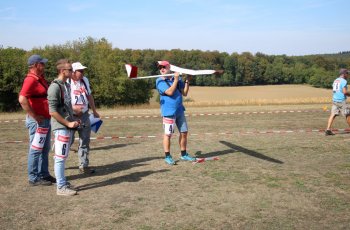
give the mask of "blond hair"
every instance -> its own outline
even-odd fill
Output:
[[[63,69],[65,69],[67,64],[71,64],[71,62],[67,59],[61,59],[56,62],[56,67],[58,71],[58,72]]]

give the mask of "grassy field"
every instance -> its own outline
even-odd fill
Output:
[[[79,174],[77,168],[78,160],[75,152],[71,151],[67,163],[66,175],[69,181],[79,189],[79,195],[72,197],[57,197],[54,187],[28,187],[26,171],[27,132],[23,124],[23,114],[3,114],[0,118],[2,129],[0,136],[0,229],[138,229],[142,230],[161,229],[348,229],[350,225],[350,157],[348,145],[350,137],[346,130],[337,131],[335,136],[326,137],[323,133],[329,114],[329,103],[284,103],[233,105],[221,105],[222,98],[210,105],[187,105],[189,129],[189,153],[200,157],[219,156],[219,160],[194,165],[189,162],[179,162],[175,167],[164,164],[162,146],[162,127],[158,109],[152,105],[135,108],[117,108],[113,110],[102,110],[104,117],[104,125],[92,141],[90,163],[98,172],[90,177]],[[283,94],[289,95],[296,91],[299,99],[304,87],[284,87]],[[172,153],[175,159],[179,159],[179,151],[176,134],[173,138]],[[333,128],[342,129],[347,128],[344,117],[338,117]],[[311,97],[324,98],[323,90],[315,89]],[[200,103],[209,99],[197,99],[193,90],[193,102]],[[53,174],[53,162],[50,156],[50,170]],[[284,97],[275,93],[276,101]],[[254,93],[262,94],[256,89]]]

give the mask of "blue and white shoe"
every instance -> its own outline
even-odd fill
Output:
[[[173,160],[171,155],[165,157],[165,162],[170,165],[175,165],[175,161]]]
[[[187,161],[194,161],[197,159],[193,157],[192,157],[187,153],[179,158],[182,160]]]

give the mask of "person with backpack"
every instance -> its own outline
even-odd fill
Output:
[[[70,93],[70,87],[66,80],[72,76],[72,66],[68,59],[61,59],[57,62],[56,67],[58,72],[58,76],[50,85],[48,91],[49,112],[52,118],[51,121],[51,126],[55,136],[54,153],[54,169],[57,182],[57,195],[69,196],[76,195],[77,191],[73,187],[66,179],[64,171],[65,171],[65,162],[69,155],[71,134],[72,130],[78,128],[81,122],[75,118],[74,119]]]
[[[88,78],[84,76],[84,71],[87,67],[82,65],[79,61],[72,64],[73,72],[72,76],[69,80],[71,89],[71,94],[73,111],[74,115],[77,119],[81,120],[81,126],[76,130],[79,135],[78,158],[79,156],[79,172],[81,173],[90,174],[95,173],[95,170],[89,167],[90,138],[91,132],[91,125],[89,117],[89,108],[91,108],[95,118],[100,118],[100,116],[96,109],[96,108],[90,87],[90,84]],[[75,130],[72,134],[71,145],[72,145],[74,141],[75,135]]]
[[[187,140],[188,128],[186,119],[185,114],[185,108],[183,105],[183,101],[182,96],[187,96],[189,89],[189,79],[182,80],[180,77],[178,72],[175,72],[173,76],[168,76],[170,73],[170,63],[167,61],[158,61],[158,68],[160,72],[163,76],[157,78],[156,83],[156,87],[160,95],[160,99],[161,115],[163,118],[163,127],[164,131],[163,140],[163,145],[165,156],[165,162],[170,165],[175,165],[176,163],[173,159],[171,153],[170,154],[171,137],[174,132],[175,123],[180,133],[179,142],[181,153],[180,159],[186,161],[195,161],[196,159],[190,156],[187,152]]]
[[[56,179],[50,175],[48,168],[49,168],[49,164],[48,157],[50,149],[51,130],[50,121],[51,117],[49,113],[47,95],[48,85],[44,75],[45,65],[49,59],[42,58],[40,55],[34,54],[28,58],[28,62],[29,70],[24,80],[18,99],[21,106],[27,113],[25,124],[29,131],[29,136],[28,167],[28,173],[29,185],[33,186],[42,185],[51,185],[52,183],[56,183]]]

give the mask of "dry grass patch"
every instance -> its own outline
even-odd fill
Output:
[[[191,87],[188,96],[188,100],[187,104],[190,106],[226,105],[256,105],[291,104],[302,104],[325,103],[331,103],[331,90],[316,88],[306,85],[270,85],[268,86],[253,86],[231,87]]]
[[[100,113],[105,116],[104,123],[96,137],[125,136],[145,136],[152,135],[156,137],[92,140],[90,162],[98,172],[89,178],[78,173],[78,157],[72,150],[66,164],[66,176],[79,190],[79,195],[72,197],[58,197],[55,193],[55,187],[31,187],[27,186],[26,164],[28,143],[2,143],[6,141],[29,139],[23,122],[2,122],[0,153],[0,229],[316,229],[347,229],[350,222],[350,169],[348,149],[349,134],[342,133],[326,138],[323,133],[309,131],[325,128],[329,114],[329,103],[319,104],[274,104],[255,106],[253,102],[248,105],[234,105],[222,106],[220,100],[237,100],[221,91],[222,98],[204,106],[187,105],[187,114],[208,114],[201,116],[187,116],[190,130],[188,151],[199,157],[219,156],[220,160],[193,165],[189,162],[180,162],[174,167],[164,164],[162,146],[162,127],[158,106],[152,105],[134,108],[101,109]],[[176,134],[173,139],[172,153],[175,159],[180,158]],[[334,128],[346,128],[345,118],[339,116],[334,123]],[[258,133],[265,130],[292,131],[288,133]],[[250,95],[259,89],[238,87]],[[256,97],[246,96],[252,100],[269,100],[262,95]],[[6,114],[0,117],[2,121],[16,117]],[[275,86],[284,93],[288,92],[284,86]],[[50,156],[50,171],[53,175],[53,160]],[[237,94],[238,89],[226,88]],[[274,99],[283,100],[276,93]],[[18,117],[23,119],[23,114],[18,112]],[[314,91],[314,97],[322,96]],[[202,93],[203,88],[197,88]]]
[[[55,187],[27,187],[26,154],[28,143],[8,144],[0,144],[0,228],[5,229],[346,229],[350,221],[350,183],[349,176],[350,172],[348,148],[349,134],[339,134],[328,138],[317,132],[295,132],[280,134],[275,133],[261,134],[246,131],[320,129],[325,127],[329,113],[323,111],[320,105],[302,105],[299,109],[312,109],[314,112],[296,113],[252,113],[244,115],[229,115],[230,112],[245,111],[260,111],[295,110],[299,106],[252,106],[204,107],[188,108],[188,112],[215,113],[220,110],[229,113],[225,115],[188,117],[190,132],[189,142],[189,153],[200,157],[219,156],[220,160],[193,165],[189,162],[179,162],[174,168],[164,164],[161,138],[138,138],[93,140],[91,146],[91,165],[98,171],[94,176],[88,177],[78,174],[76,153],[70,152],[66,167],[67,178],[80,189],[78,197],[58,197],[55,193]],[[162,134],[161,118],[135,118],[106,119],[99,135],[112,136]],[[27,132],[22,123],[4,123],[1,127],[11,131],[11,138],[26,137]],[[175,159],[179,159],[179,149],[174,136],[172,152]],[[345,122],[343,118],[336,120],[335,127],[344,128]],[[7,140],[9,134],[1,133],[1,140]],[[50,156],[50,170],[53,174],[53,162]],[[150,110],[148,115],[158,113],[158,110]],[[118,114],[117,110],[110,113]]]

